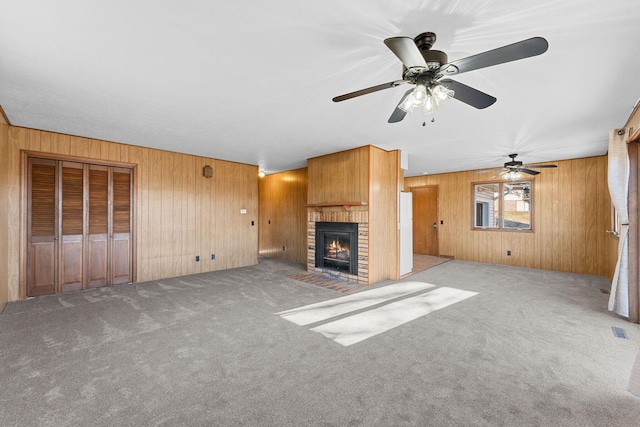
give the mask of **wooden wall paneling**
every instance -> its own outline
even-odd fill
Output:
[[[369,284],[376,283],[386,279],[398,280],[397,242],[398,206],[397,180],[399,164],[398,151],[386,151],[370,145],[369,189]]]
[[[235,268],[242,263],[242,259],[245,255],[241,249],[244,247],[243,240],[247,238],[247,232],[250,228],[250,223],[252,214],[246,203],[246,197],[234,198],[231,197],[232,192],[236,194],[241,194],[245,178],[243,168],[233,167],[237,165],[230,165],[230,174],[233,178],[232,183],[229,185],[227,199],[229,203],[227,206],[229,216],[232,220],[230,225],[231,233],[227,234],[228,243],[228,250],[227,265],[231,268]],[[241,209],[246,209],[248,213],[244,214],[239,213]]]
[[[268,175],[259,180],[259,251],[261,255],[291,260],[302,263],[306,263],[307,257],[307,189],[308,181],[306,168]],[[281,250],[284,245],[285,251]]]
[[[120,145],[116,143],[107,143],[103,142],[101,150],[101,157],[106,160],[111,161],[120,161]]]
[[[359,148],[308,159],[309,186],[308,193],[308,203],[355,202],[368,202],[369,191],[368,187],[369,171],[369,145]]]
[[[0,111],[0,312],[9,300],[9,265],[8,261],[9,257],[9,234],[8,230],[9,226],[8,206],[9,196],[8,170],[9,152],[9,125],[4,120],[3,115]]]
[[[24,267],[26,236],[23,223],[20,219],[20,204],[27,191],[22,181],[21,150],[68,156],[78,155],[101,162],[114,161],[126,161],[137,164],[134,181],[136,201],[134,220],[137,235],[135,240],[136,280],[143,281],[170,276],[170,271],[195,273],[195,250],[189,252],[186,271],[182,269],[182,263],[167,267],[166,257],[174,253],[183,253],[180,249],[200,242],[196,228],[196,218],[200,219],[203,214],[195,205],[201,200],[196,196],[195,177],[187,171],[183,171],[181,188],[172,185],[170,193],[172,222],[167,223],[166,204],[167,189],[163,192],[162,180],[164,171],[161,152],[156,150],[23,128],[8,126],[7,181],[7,239],[8,300],[14,300],[24,297]],[[257,170],[255,166],[216,161],[227,172],[216,176],[219,180],[214,184],[216,192],[210,195],[210,205],[216,211],[208,212],[210,232],[208,239],[212,245],[224,245],[235,237],[238,246],[234,249],[237,263],[257,260],[257,226],[251,227],[249,213],[253,209],[253,221],[257,220]],[[223,246],[214,248],[216,255],[215,268],[227,268],[226,259],[232,253]],[[187,156],[186,163],[192,163],[189,169],[201,177],[201,170],[196,171],[195,156]],[[234,182],[234,171],[245,171],[237,187]],[[166,241],[164,236],[167,229],[179,241]],[[248,212],[242,220],[239,213],[240,205],[244,205]],[[185,181],[189,181],[186,209],[184,203]],[[174,160],[173,167],[179,170],[182,163]],[[226,219],[224,207],[228,204],[230,216]],[[186,211],[187,233],[183,233]],[[218,205],[219,199],[223,205],[221,210]],[[241,234],[234,237],[233,232]]]
[[[70,136],[65,134],[54,134],[53,139],[53,145],[55,146],[54,153],[68,155],[70,154]]]
[[[199,176],[198,178],[202,185],[202,202],[201,206],[202,212],[200,218],[201,222],[200,225],[201,235],[200,233],[201,245],[200,255],[201,255],[200,271],[212,271],[214,268],[210,258],[212,253],[212,243],[215,232],[214,221],[218,218],[215,218],[216,208],[215,198],[217,191],[215,184],[211,178],[205,178],[202,171],[205,165],[211,165],[211,159],[201,158],[201,164],[199,170]]]
[[[40,141],[40,151],[46,153],[50,153],[52,150],[52,134],[49,132],[40,132],[41,136]]]
[[[550,259],[545,253],[551,249],[553,244],[553,233],[552,226],[555,221],[553,216],[554,178],[557,172],[555,169],[549,169],[544,171],[533,179],[533,237],[535,249],[533,267],[538,268],[551,268],[551,265],[546,265],[546,260]]]
[[[177,267],[177,275],[180,276],[188,274],[188,253],[189,205],[189,187],[191,180],[190,170],[188,161],[190,156],[182,154],[177,157],[174,165],[179,176],[179,186],[177,186],[179,204],[175,209],[180,210],[180,222],[176,224],[176,251],[178,252]],[[173,202],[175,207],[176,200]]]
[[[118,144],[120,149],[120,157],[119,161],[122,162],[129,163],[129,160],[130,146],[123,144]]]
[[[37,151],[41,151],[41,136],[40,132],[37,131],[32,129],[27,130],[28,136],[28,149],[30,150]]]
[[[169,242],[174,243],[168,254],[171,267],[171,273],[174,277],[182,275],[182,241],[183,237],[181,233],[182,215],[183,215],[182,208],[182,181],[181,154],[169,152],[168,163],[170,163],[171,170],[169,174],[172,178],[170,186],[170,206],[166,208],[171,211],[171,225],[169,228]],[[120,156],[125,154],[121,151]]]
[[[595,174],[597,178],[595,182],[596,192],[595,210],[597,215],[597,221],[595,229],[595,239],[599,251],[599,255],[597,259],[597,267],[598,275],[608,275],[608,258],[604,256],[607,252],[607,240],[610,238],[607,232],[611,227],[602,227],[602,225],[608,223],[610,216],[610,199],[608,198],[607,175],[607,166],[606,157],[598,157],[596,163],[596,169]]]
[[[587,207],[585,202],[586,194],[585,186],[586,180],[586,172],[585,167],[586,163],[584,159],[576,159],[572,165],[572,173],[571,177],[572,185],[571,199],[572,199],[571,231],[572,248],[571,253],[572,257],[571,261],[572,267],[571,272],[584,271],[586,261],[586,213]],[[581,233],[574,232],[575,227],[582,229]]]
[[[89,142],[89,157],[97,159],[101,159],[102,158],[101,153],[102,144],[100,140],[91,139]]]
[[[138,280],[138,264],[136,255],[140,253],[141,247],[139,232],[141,226],[140,215],[140,197],[139,167],[134,167],[132,172],[133,186],[133,199],[134,201],[132,222],[133,226],[132,240],[133,260],[132,281],[135,282]],[[130,163],[138,165],[142,162],[142,148],[135,146],[129,146],[129,156]],[[90,149],[93,145],[93,139],[90,142]]]
[[[598,225],[603,223],[598,221],[600,207],[598,204],[598,181],[600,177],[597,174],[597,158],[587,158],[585,161],[585,204],[583,209],[585,218],[585,249],[584,270],[589,274],[599,274],[599,262],[601,251],[598,245]],[[587,250],[588,245],[594,245],[598,250],[592,251]]]
[[[138,154],[138,164],[136,180],[137,188],[137,192],[136,219],[138,226],[136,230],[137,246],[137,252],[136,256],[137,264],[137,268],[136,272],[138,281],[146,281],[151,279],[149,244],[151,243],[149,237],[151,228],[150,223],[150,175],[149,158],[151,150],[141,149]]]
[[[161,220],[159,230],[162,242],[162,253],[161,257],[163,269],[166,269],[166,274],[170,276],[176,276],[176,250],[174,228],[175,221],[174,208],[174,187],[175,183],[174,154],[163,150],[161,153],[161,163],[158,165],[161,170]]]
[[[616,250],[609,237],[602,231],[609,228],[609,198],[606,183],[606,155],[594,158],[568,160],[551,163],[559,165],[558,169],[547,169],[534,178],[534,233],[490,231],[473,231],[470,226],[472,182],[482,181],[483,177],[470,172],[465,172],[405,178],[405,190],[412,186],[427,185],[440,185],[440,219],[445,222],[440,227],[440,253],[461,259],[588,274],[609,275],[612,268],[611,252]],[[506,256],[506,250],[512,250],[511,258]],[[579,250],[573,252],[573,246],[580,246]]]
[[[214,176],[216,189],[218,214],[214,219],[218,237],[214,243],[216,253],[215,268],[220,269],[227,269],[228,254],[231,246],[230,238],[233,238],[233,234],[229,232],[228,224],[223,225],[220,217],[231,219],[233,214],[233,210],[229,200],[226,199],[229,197],[229,187],[226,182],[231,172],[231,168],[229,163],[221,162],[216,162],[214,169]]]
[[[90,140],[86,138],[78,137],[70,138],[70,155],[78,157],[87,158],[90,152]],[[121,159],[117,159],[118,161]]]
[[[196,157],[192,156],[185,156],[183,163],[184,167],[185,183],[187,193],[186,208],[187,212],[186,217],[186,224],[184,221],[183,237],[184,251],[183,268],[184,274],[193,274],[195,266],[193,261],[193,257],[196,253],[196,240],[197,234],[196,211],[196,193],[197,189],[196,164]]]
[[[558,223],[558,240],[557,244],[558,256],[554,261],[554,270],[572,272],[572,246],[573,240],[572,223],[572,216],[573,200],[572,193],[574,181],[572,179],[572,165],[570,161],[557,162],[559,175],[558,189],[557,193],[558,213],[557,219]]]
[[[192,271],[195,273],[199,273],[202,271],[200,262],[195,261],[195,256],[202,256],[201,251],[202,227],[203,199],[204,183],[202,179],[202,172],[203,163],[202,158],[196,157],[194,160],[194,167],[192,171],[192,178],[194,182],[195,195],[194,214],[193,221],[194,219],[195,230],[193,250],[190,261],[192,266]]]
[[[253,265],[257,264],[258,246],[258,222],[259,218],[258,203],[258,170],[257,166],[245,165],[240,165],[244,171],[244,180],[245,190],[241,193],[245,195],[245,203],[249,217],[247,223],[248,230],[245,236],[245,246],[240,250],[243,254],[243,265]]]
[[[561,250],[561,242],[564,235],[561,235],[560,212],[561,207],[560,202],[561,195],[565,195],[565,187],[560,178],[566,177],[566,173],[562,171],[562,167],[567,165],[557,161],[558,168],[552,173],[552,188],[549,192],[552,194],[550,202],[551,204],[550,210],[551,214],[550,222],[550,226],[547,230],[549,235],[545,240],[549,242],[549,246],[544,252],[547,256],[542,264],[547,268],[553,270],[558,270]]]
[[[163,254],[162,205],[162,151],[152,150],[149,154],[149,162],[145,167],[148,171],[147,178],[149,183],[148,218],[148,223],[149,231],[147,237],[147,259],[149,270],[149,275],[147,280],[157,279],[163,277],[163,267],[162,258]],[[108,155],[105,151],[102,155]]]
[[[21,156],[20,149],[25,145],[20,136],[24,134],[23,129],[9,126],[9,137],[7,162],[8,186],[7,190],[9,195],[7,200],[8,216],[8,243],[9,247],[8,262],[8,281],[9,285],[8,296],[10,302],[26,296],[26,263],[20,263],[20,259],[26,259],[26,253],[27,247],[26,242],[27,236],[25,224],[21,215],[21,202],[26,199],[26,185],[21,174],[26,167],[26,158]],[[16,221],[11,221],[12,217]]]

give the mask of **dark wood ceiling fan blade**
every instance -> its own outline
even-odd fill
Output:
[[[478,109],[483,109],[490,106],[496,102],[496,98],[492,96],[466,85],[449,79],[443,79],[438,82],[449,89],[454,91],[454,98]]]
[[[405,66],[408,69],[416,67],[427,67],[426,61],[412,38],[406,37],[392,37],[384,40],[385,45],[396,55]]]
[[[388,123],[395,123],[399,122],[403,120],[407,113],[403,110],[399,108],[399,105],[401,105],[409,94],[413,91],[413,88],[407,91],[401,98],[392,114],[388,119]]]
[[[557,165],[526,165],[526,168],[532,169],[533,168],[557,168]]]
[[[338,102],[353,98],[367,94],[390,88],[409,82],[402,80],[399,80],[390,82],[367,88],[356,91],[342,95],[334,97],[332,102]]]
[[[457,74],[496,65],[526,58],[542,54],[548,49],[548,44],[547,40],[541,37],[534,37],[525,40],[468,57],[443,65],[440,70],[445,74]]]
[[[519,168],[518,171],[521,172],[531,175],[535,175],[540,174],[540,172],[532,170],[525,168]]]

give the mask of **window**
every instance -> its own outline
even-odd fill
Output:
[[[532,181],[511,181],[509,182],[501,182],[479,183],[473,184],[473,228],[487,230],[532,230],[532,210],[531,206],[532,200]]]

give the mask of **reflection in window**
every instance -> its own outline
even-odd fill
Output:
[[[512,181],[510,182],[498,182],[474,184],[473,217],[474,228],[489,229],[532,230],[531,205],[531,197],[532,181]]]
[[[531,205],[530,191],[531,189],[530,182],[519,182],[515,183],[503,183],[503,228],[512,229],[531,230]]]
[[[475,210],[474,215],[475,221],[474,225],[477,227],[486,228],[499,228],[500,210],[500,183],[476,184],[475,187],[475,198],[474,202]]]

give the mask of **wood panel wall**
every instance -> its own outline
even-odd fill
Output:
[[[259,180],[259,251],[260,255],[290,260],[306,264],[307,260],[307,193],[308,185],[307,168],[303,168],[269,175]]]
[[[359,148],[308,159],[308,204],[339,202],[369,202],[369,166],[370,146],[364,146]]]
[[[20,273],[24,235],[21,222],[21,203],[23,179],[20,163],[21,150],[79,157],[87,161],[109,161],[135,164],[135,194],[136,200],[135,217],[136,239],[134,251],[137,262],[135,272],[137,282],[257,264],[258,247],[258,185],[257,166],[248,165],[61,134],[10,126],[8,131],[7,172],[6,195],[0,201],[8,206],[8,252],[7,257],[8,297],[10,301],[24,297],[24,276]],[[211,165],[215,175],[207,180],[202,173],[204,165]],[[246,209],[247,214],[240,214],[241,209]],[[215,260],[211,260],[211,254],[215,254]],[[200,262],[194,261],[198,254]]]
[[[8,204],[5,202],[8,197],[8,158],[9,136],[9,125],[6,123],[0,107],[0,312],[9,299],[8,262],[9,249],[8,240]]]
[[[591,274],[612,277],[613,269],[611,253],[616,247],[616,240],[605,231],[610,230],[610,199],[607,186],[607,156],[552,162],[558,165],[558,169],[546,169],[534,178],[533,201],[533,232],[495,231],[471,230],[472,183],[490,180],[491,174],[477,174],[473,171],[405,178],[404,185],[406,192],[411,187],[436,184],[439,188],[439,219],[443,221],[439,229],[440,254],[453,256],[458,259],[586,274]],[[509,249],[512,255],[506,256]]]
[[[400,155],[399,151],[386,151],[370,145],[369,210],[369,277],[370,283],[376,283],[388,279],[397,280],[399,276],[398,223],[399,185]]]

